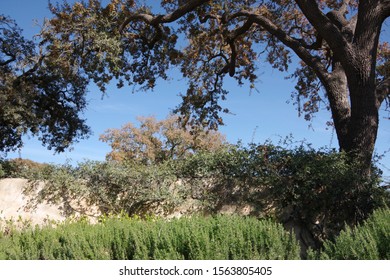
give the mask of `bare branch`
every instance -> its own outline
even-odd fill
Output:
[[[253,23],[254,22],[250,19],[248,19],[242,26],[236,29],[230,34],[229,39],[234,40],[238,37],[244,34],[252,27]]]
[[[236,45],[233,39],[229,43],[229,45],[231,49],[231,57],[229,65],[229,74],[232,78],[233,77],[235,73],[236,59],[237,56]]]
[[[229,60],[223,52],[221,47],[220,49],[220,52],[219,53],[212,56],[206,61],[209,62],[216,58],[218,58],[218,57],[223,59],[227,64]]]
[[[248,19],[242,26],[234,30],[229,36],[227,40],[231,50],[231,56],[229,64],[224,68],[229,69],[229,74],[232,78],[234,76],[235,72],[236,60],[237,54],[235,40],[238,37],[244,34],[252,27],[253,23],[252,19]]]
[[[207,15],[199,19],[200,23],[205,23],[210,19],[221,20],[221,17],[220,17],[216,15],[207,14]]]
[[[16,57],[13,56],[13,57],[5,61],[0,61],[0,66],[5,66],[12,62],[16,61]]]
[[[344,28],[351,30],[354,34],[356,26],[358,17],[358,14],[355,14],[349,21],[346,27]]]
[[[128,16],[124,22],[120,25],[119,31],[122,32],[124,29],[130,22],[135,21],[142,21],[146,23],[151,24],[154,18],[152,15],[146,14],[133,14],[129,16]]]

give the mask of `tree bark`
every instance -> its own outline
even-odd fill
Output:
[[[341,63],[335,63],[333,67],[333,72],[329,76],[325,83],[323,84],[326,90],[329,102],[332,115],[333,122],[335,129],[339,145],[341,150],[345,150],[348,145],[347,141],[348,137],[349,125],[351,114],[350,102],[349,101],[348,82],[344,70],[340,64]]]
[[[361,165],[361,174],[367,177],[370,173],[373,153],[376,140],[379,122],[378,110],[380,105],[376,96],[376,86],[374,81],[369,78],[366,83],[360,76],[358,79],[348,79],[343,67],[337,62],[325,86],[329,101],[340,150],[350,153],[352,161],[358,161]],[[354,72],[365,73],[363,76],[371,76],[367,72],[360,68]]]
[[[362,175],[369,175],[371,167],[373,153],[376,140],[379,122],[379,105],[376,88],[376,65],[380,31],[384,18],[381,13],[381,9],[378,10],[379,0],[359,1],[359,12],[352,47],[353,51],[352,56],[344,60],[344,67],[348,82],[348,87],[350,94],[351,114],[348,131],[348,136],[345,147],[340,146],[349,152],[352,152],[362,165]]]
[[[334,54],[333,58],[336,62],[333,66],[333,70],[326,78],[321,80],[327,92],[340,149],[351,154],[351,159],[360,164],[360,171],[363,176],[370,176],[373,152],[377,136],[379,121],[378,113],[380,105],[383,100],[383,90],[381,97],[376,84],[376,64],[380,30],[386,15],[385,9],[379,5],[386,5],[377,0],[359,1],[359,11],[357,17],[352,24],[346,20],[342,22],[337,22],[339,26],[329,17],[321,12],[313,1],[297,0],[297,3],[307,18],[328,43]],[[348,27],[350,32],[346,33],[342,31]]]

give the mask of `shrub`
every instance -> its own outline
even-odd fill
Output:
[[[349,161],[348,155],[340,152],[298,148],[291,150],[284,150],[277,154],[269,169],[271,185],[272,198],[279,204],[279,209],[289,209],[288,214],[290,219],[305,226],[320,240],[324,240],[338,234],[345,224],[353,225],[365,219],[377,208],[383,205],[384,191],[379,186],[380,172],[373,167],[371,178],[365,178],[359,177],[358,167]]]
[[[0,239],[0,259],[126,259],[162,260],[167,259],[188,259],[192,260],[213,259],[299,259],[299,246],[295,240],[280,224],[267,220],[258,220],[254,218],[246,218],[235,216],[197,217],[176,219],[169,221],[158,219],[143,220],[122,216],[118,217],[105,218],[100,224],[91,225],[83,221],[59,224],[56,228],[47,227],[30,229],[22,232],[15,232],[10,236],[5,236]]]
[[[346,154],[324,149],[315,150],[309,146],[302,145],[291,148],[266,143],[262,145],[251,144],[247,148],[240,145],[225,145],[213,152],[201,151],[183,158],[172,159],[157,163],[146,165],[132,161],[86,162],[74,167],[68,165],[43,167],[32,178],[47,181],[46,186],[40,193],[39,199],[45,199],[51,201],[81,199],[99,207],[102,213],[119,213],[123,211],[131,215],[135,214],[142,215],[148,213],[169,214],[186,199],[190,197],[202,202],[210,212],[215,212],[224,204],[236,203],[257,205],[256,213],[264,213],[275,216],[283,223],[292,222],[311,234],[318,247],[325,240],[337,235],[344,227],[345,223],[353,225],[367,218],[373,210],[383,205],[384,191],[379,187],[380,171],[373,166],[371,178],[363,179],[358,175],[357,167]],[[267,211],[273,209],[274,213]]]
[[[330,240],[326,241],[322,250],[318,257],[313,251],[309,254],[311,258],[329,259],[337,259],[342,260],[349,259],[372,260],[390,260],[390,210],[387,208],[374,211],[373,215],[365,221],[365,222],[354,228],[347,226],[333,242]]]
[[[16,159],[12,159],[6,160],[4,159],[0,159],[0,178],[23,178],[31,176],[29,175],[35,173],[39,173],[42,169],[46,168],[47,164],[38,163],[28,159],[14,158]]]
[[[147,166],[134,163],[100,162],[88,161],[80,164],[76,167],[69,165],[51,166],[39,173],[37,173],[30,177],[31,181],[30,187],[27,191],[33,191],[37,181],[41,180],[45,181],[45,187],[40,191],[36,200],[37,202],[44,200],[51,202],[55,202],[64,201],[67,206],[65,209],[69,208],[69,215],[73,212],[70,206],[70,201],[83,201],[87,203],[86,207],[93,205],[98,207],[101,213],[106,214],[112,213],[116,214],[124,211],[131,215],[136,214],[144,214],[149,212],[160,211],[167,214],[173,207],[179,203],[183,196],[179,187],[175,188],[176,178],[172,168],[166,163]]]
[[[0,179],[6,177],[6,171],[4,169],[4,161],[1,157],[0,160]]]
[[[256,185],[251,182],[252,177],[248,175],[248,163],[246,151],[240,149],[236,146],[226,146],[212,153],[208,152],[199,152],[183,160],[176,161],[174,165],[176,171],[177,177],[180,178],[189,189],[190,195],[194,198],[207,202],[210,209],[214,209],[222,204],[234,202],[248,202],[253,201],[253,196],[247,195],[248,188],[254,189]]]
[[[290,220],[296,224],[304,226],[318,243],[339,233],[346,223],[351,225],[363,220],[369,216],[373,210],[384,205],[385,193],[379,186],[380,172],[374,165],[371,177],[367,179],[360,177],[355,164],[349,161],[348,155],[331,150],[320,149],[315,150],[309,146],[302,145],[288,149],[282,146],[276,146],[270,143],[264,145],[229,146],[214,153],[199,153],[183,160],[177,173],[187,179],[192,185],[196,185],[196,190],[202,199],[211,201],[213,206],[231,202],[243,201],[247,203],[257,204],[259,209],[265,210],[273,206],[281,222],[286,222]]]

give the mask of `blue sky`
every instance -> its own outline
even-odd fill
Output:
[[[257,86],[259,93],[255,92],[249,93],[248,87],[240,87],[232,80],[227,80],[226,85],[230,92],[228,100],[221,105],[229,108],[235,115],[224,115],[225,126],[219,129],[226,136],[229,142],[234,143],[241,139],[245,143],[252,142],[263,142],[268,139],[276,142],[282,137],[292,134],[297,141],[305,140],[315,147],[338,147],[336,135],[332,135],[332,129],[327,129],[325,124],[330,118],[330,113],[324,110],[317,114],[314,120],[310,123],[299,117],[295,107],[288,103],[291,93],[294,89],[294,81],[283,79],[287,75],[271,68],[264,62],[259,59],[259,79]],[[113,85],[108,87],[107,94],[102,100],[102,95],[94,85],[89,86],[89,92],[87,97],[89,104],[84,116],[93,133],[87,140],[83,140],[73,146],[73,150],[60,154],[54,154],[41,145],[36,139],[26,137],[24,146],[20,152],[21,157],[41,162],[62,163],[70,160],[73,164],[87,159],[96,160],[103,160],[110,149],[108,145],[99,141],[99,135],[109,128],[118,128],[128,122],[135,122],[136,117],[153,115],[160,119],[165,118],[169,113],[181,100],[178,95],[186,91],[186,82],[174,77],[168,81],[159,81],[155,89],[149,92],[140,92],[133,94],[133,89],[126,87],[119,90]],[[39,32],[39,27],[35,26],[34,19],[41,23],[44,17],[50,17],[47,0],[1,0],[1,13],[13,17],[24,31],[24,35],[28,38]],[[376,149],[377,153],[381,154],[390,148],[390,120],[385,120],[388,116],[385,112],[381,112],[380,126]],[[381,168],[390,176],[390,153],[382,162]],[[390,41],[390,30],[385,30],[383,40]],[[18,157],[19,153],[8,153],[8,158]],[[386,23],[384,29],[390,29],[390,22]],[[172,70],[173,74],[178,73]]]

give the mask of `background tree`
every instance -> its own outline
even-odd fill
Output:
[[[159,14],[153,13],[151,8],[138,5],[134,0],[113,0],[104,8],[99,0],[91,0],[87,2],[49,6],[55,16],[47,22],[42,34],[42,41],[50,50],[50,54],[61,60],[65,68],[82,69],[83,76],[94,81],[104,90],[107,83],[115,77],[121,87],[126,80],[129,84],[138,84],[145,88],[153,88],[158,78],[167,79],[167,71],[173,64],[179,67],[184,77],[188,79],[188,89],[178,110],[185,120],[206,120],[213,127],[223,123],[219,112],[228,110],[221,107],[220,100],[226,98],[228,92],[222,86],[226,75],[233,77],[241,84],[247,79],[252,85],[256,80],[256,68],[261,56],[274,67],[284,72],[291,63],[293,52],[301,61],[292,77],[297,81],[295,95],[299,109],[309,120],[323,102],[330,109],[340,148],[354,155],[353,160],[361,162],[361,174],[370,175],[371,162],[379,123],[379,108],[389,94],[388,57],[389,51],[386,44],[380,44],[380,35],[383,23],[390,14],[390,2],[386,0],[359,1],[355,0],[320,0],[316,1],[298,0],[252,0],[222,1],[192,0],[186,1],[164,0],[160,3],[167,13]]]
[[[139,124],[138,127],[132,123],[127,123],[120,129],[109,129],[99,138],[104,142],[108,143],[113,150],[107,155],[107,159],[118,161],[132,160],[146,164],[154,163],[158,163],[168,159],[181,159],[198,151],[215,151],[223,146],[226,142],[225,137],[217,131],[205,129],[202,127],[183,127],[178,120],[178,117],[172,115],[165,119],[160,121],[153,117],[138,117]]]
[[[12,19],[0,14],[0,152],[7,152],[19,148],[23,145],[22,140],[23,135],[29,133],[33,135],[39,135],[40,139],[49,149],[54,148],[58,153],[69,147],[72,142],[88,134],[89,130],[84,121],[80,116],[86,105],[85,94],[87,82],[79,73],[80,69],[66,68],[59,59],[49,61],[46,56],[48,52],[42,46],[38,48],[34,42],[23,38],[21,30]]]

